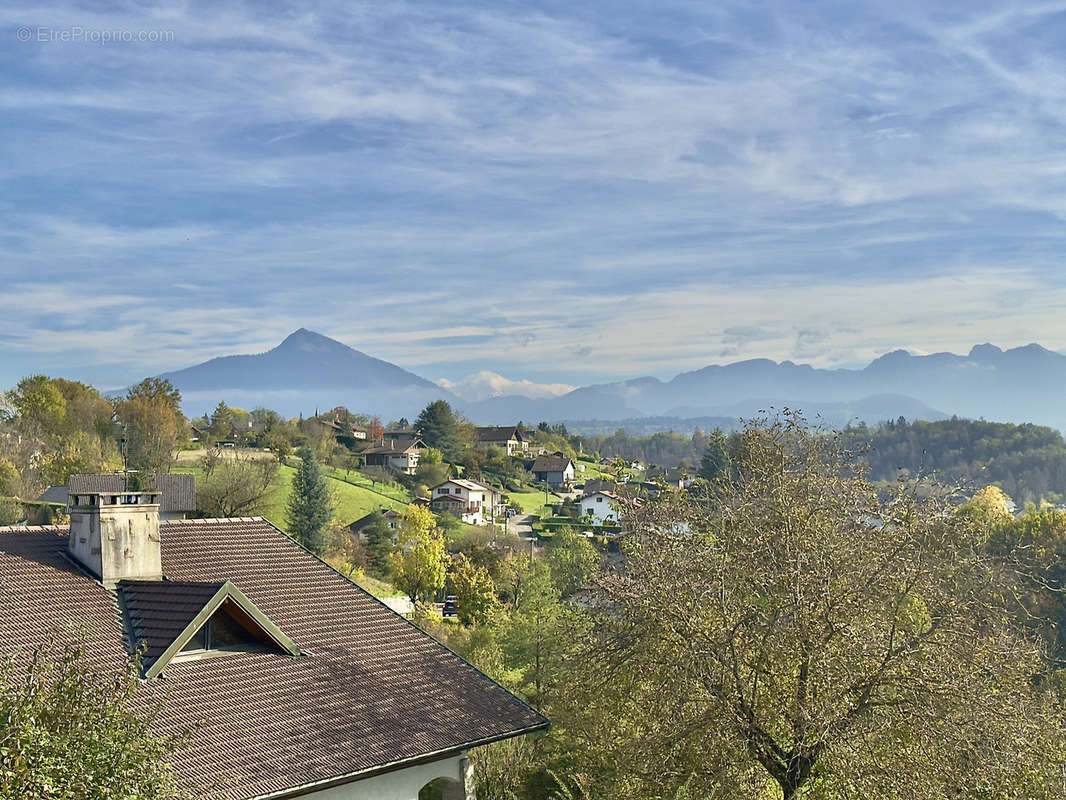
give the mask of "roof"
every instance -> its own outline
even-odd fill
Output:
[[[598,490],[584,495],[581,500],[589,499],[598,495],[601,495],[608,498],[608,499],[621,502],[622,498],[613,492],[606,490]]]
[[[523,441],[523,436],[520,430],[515,426],[494,426],[490,427],[477,427],[475,430],[478,441],[485,442],[506,442],[515,439],[518,441]]]
[[[419,438],[398,438],[390,440],[387,444],[371,447],[361,451],[365,455],[385,454],[400,455],[409,450],[416,450],[424,447],[424,443]]]
[[[448,484],[456,485],[469,491],[488,492],[498,493],[498,491],[492,487],[474,480],[461,478],[453,478],[432,487],[431,491]]]
[[[165,666],[164,680],[146,682],[144,690],[163,704],[155,725],[164,735],[193,727],[190,738],[172,760],[179,784],[191,795],[215,800],[257,797],[321,781],[344,780],[429,756],[443,757],[471,746],[547,727],[546,719],[260,518],[224,520],[180,520],[160,523],[163,574],[173,583],[220,585],[229,582],[299,647],[299,658],[280,652],[232,652],[210,658],[175,661]],[[66,557],[67,527],[0,528],[0,654],[41,643],[52,631],[81,630],[86,638],[86,653],[98,670],[120,670],[129,657],[119,599]],[[171,635],[182,620],[152,617],[161,634]],[[189,588],[182,596],[191,607],[211,590],[206,585],[200,594]],[[136,590],[145,607],[162,601]]]
[[[150,477],[151,487],[160,492],[162,495],[160,513],[183,513],[196,510],[195,489],[195,479],[192,474],[156,474]],[[67,504],[70,492],[79,493],[94,493],[121,492],[125,487],[125,477],[121,474],[92,474],[88,475],[70,475],[67,486],[51,486],[38,499],[43,502]]]
[[[551,455],[541,455],[536,458],[532,468],[532,472],[564,472],[568,466],[573,466],[572,460],[565,456]]]
[[[372,524],[378,517],[378,515],[382,515],[387,519],[400,519],[404,514],[393,509],[378,509],[354,521],[347,526],[353,533],[357,533]]]
[[[118,595],[127,616],[130,632],[135,645],[147,647],[143,656],[144,666],[151,666],[166,649],[186,628],[203,608],[223,587],[223,583],[211,582],[124,581],[118,585]]]

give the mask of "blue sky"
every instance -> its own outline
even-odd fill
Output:
[[[6,3],[0,13],[0,240],[0,386],[36,369],[113,386],[220,354],[265,351],[298,326],[308,327],[436,380],[490,369],[509,378],[574,384],[646,374],[668,377],[682,370],[750,357],[802,360],[821,366],[859,365],[890,349],[967,351],[976,342],[1066,348],[1066,3],[618,2],[457,3],[139,4],[112,7]],[[105,34],[170,41],[86,41]]]

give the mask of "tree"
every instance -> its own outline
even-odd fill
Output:
[[[510,662],[521,670],[521,690],[534,706],[544,707],[563,673],[560,663],[567,644],[566,637],[560,636],[559,623],[565,612],[558,588],[552,583],[550,568],[542,559],[522,564],[522,591],[516,594],[517,603],[506,623],[503,635],[503,645]]]
[[[197,509],[208,516],[221,517],[250,516],[259,510],[270,489],[279,469],[278,462],[270,458],[237,457],[230,459],[214,458],[215,450],[204,456],[204,478],[196,486],[196,499]]]
[[[227,406],[225,402],[220,401],[211,415],[209,432],[213,441],[216,442],[229,439],[233,432],[234,419],[232,410]]]
[[[384,514],[379,511],[371,522],[362,530],[366,540],[368,566],[372,573],[379,577],[386,578],[390,576],[391,567],[389,557],[397,548],[395,531],[391,528]]]
[[[612,686],[569,699],[577,718],[561,724],[580,731],[609,717],[623,735],[611,762],[656,765],[642,780],[677,781],[689,775],[706,794],[781,797],[792,800],[817,789],[816,797],[1049,797],[1061,795],[1062,707],[1046,682],[1032,680],[1046,669],[1039,644],[1015,623],[1003,599],[1012,596],[1008,559],[992,558],[965,515],[952,515],[942,493],[922,499],[906,484],[882,499],[836,436],[809,430],[795,416],[750,425],[743,433],[733,481],[718,483],[714,501],[700,506],[678,495],[637,512],[617,577],[602,581],[591,605],[597,621],[582,657],[589,670],[586,686],[604,686],[599,676],[612,674]],[[659,702],[654,721],[646,706]]]
[[[303,448],[299,454],[301,462],[293,481],[288,507],[288,532],[308,550],[318,554],[324,553],[329,546],[328,531],[333,513],[333,501],[327,479],[322,473],[313,453],[309,448]]]
[[[7,661],[0,669],[0,798],[97,798],[111,800],[144,800],[175,797],[177,793],[168,761],[185,736],[162,737],[152,728],[157,705],[131,702],[141,683],[135,667],[109,677],[88,663],[80,646],[60,645],[53,641],[20,659]]]
[[[413,602],[427,599],[444,586],[446,574],[446,553],[443,535],[437,527],[432,512],[421,506],[411,504],[406,507],[399,535],[399,549],[389,554],[389,560],[394,585],[410,597]]]
[[[415,427],[424,443],[430,447],[440,450],[447,461],[454,462],[462,455],[463,446],[460,436],[460,423],[450,405],[445,400],[437,400],[428,404],[422,411],[416,421]]]
[[[548,551],[547,558],[551,573],[552,581],[564,597],[570,596],[587,586],[599,567],[600,561],[600,554],[587,538],[579,533],[572,526],[562,526],[554,532]]]
[[[179,440],[184,434],[185,419],[180,410],[180,393],[166,379],[149,378],[129,389],[125,398],[117,404],[117,413],[126,433],[127,443],[127,460],[130,468],[148,472],[168,472],[173,462],[175,448]]]
[[[729,475],[731,465],[727,440],[720,429],[715,429],[707,438],[707,444],[701,459],[698,476],[712,483],[721,478]]]
[[[57,432],[64,421],[67,413],[67,404],[63,395],[54,381],[46,376],[38,374],[22,379],[11,393],[11,401],[16,409],[21,429],[28,435],[40,437]]]
[[[453,558],[450,571],[451,586],[457,600],[457,616],[463,625],[483,624],[491,618],[493,610],[498,607],[494,583],[488,571],[483,567],[474,564],[462,552]]]

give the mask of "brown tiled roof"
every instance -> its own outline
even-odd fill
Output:
[[[237,652],[167,664],[162,679],[146,683],[146,693],[158,696],[164,707],[157,723],[164,734],[195,727],[188,742],[173,759],[176,774],[185,791],[202,798],[249,798],[319,782],[373,773],[388,764],[453,753],[468,746],[546,727],[543,717],[261,519],[172,521],[161,523],[162,569],[167,580],[214,585],[230,581],[301,648],[299,658],[273,652]],[[87,639],[87,655],[102,669],[120,669],[129,654],[116,598],[66,557],[66,528],[0,528],[0,654],[41,643],[51,631],[79,628]]]
[[[182,513],[196,510],[195,489],[195,479],[193,475],[172,473],[150,476],[150,486],[162,494],[160,512],[165,513]],[[63,494],[62,499],[55,501],[66,503],[68,492],[102,492],[120,492],[125,488],[124,476],[120,474],[91,474],[87,475],[71,475],[68,480],[69,491]],[[51,487],[59,490],[64,487]]]
[[[134,647],[145,646],[142,665],[149,668],[225,584],[218,582],[127,581],[122,581],[118,587],[120,604],[124,611]]]
[[[494,426],[492,427],[477,427],[475,430],[478,441],[485,442],[506,442],[512,439],[523,440],[522,434],[516,426]]]
[[[537,472],[564,472],[567,466],[573,464],[572,460],[564,456],[548,455],[542,455],[537,457],[532,467],[532,471]]]

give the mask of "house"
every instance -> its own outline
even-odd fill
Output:
[[[569,486],[574,480],[575,470],[573,461],[559,453],[552,455],[542,455],[537,457],[531,469],[536,481],[540,483],[546,482],[552,486]]]
[[[691,484],[692,477],[691,470],[686,470],[679,467],[668,469],[661,467],[649,467],[645,474],[645,482],[662,481],[668,486],[672,488],[685,489]]]
[[[161,520],[184,519],[185,515],[196,511],[195,480],[194,475],[173,473],[150,476],[146,482],[148,486],[161,494],[159,514]],[[67,485],[52,485],[38,498],[38,502],[67,506],[70,493],[95,492],[109,494],[118,494],[123,492],[127,484],[125,476],[121,473],[107,474],[71,475]]]
[[[620,496],[611,491],[605,490],[599,490],[583,496],[579,502],[580,516],[585,519],[592,519],[597,526],[606,523],[617,523],[619,516],[618,506],[621,501]]]
[[[370,513],[351,523],[346,527],[350,532],[355,535],[362,541],[366,538],[364,531],[379,518],[383,517],[388,528],[394,531],[399,529],[403,520],[403,513],[392,509],[380,509]]]
[[[522,455],[528,451],[528,442],[520,429],[515,426],[495,426],[491,427],[476,427],[475,432],[475,447],[484,453],[491,446],[497,446],[503,448],[509,456]]]
[[[362,451],[365,466],[376,466],[407,474],[413,474],[417,468],[420,454],[425,445],[416,436],[407,438],[387,438],[377,445]]]
[[[475,796],[468,751],[473,747],[546,729],[548,720],[260,518],[160,521],[159,492],[70,492],[69,496],[70,526],[0,527],[0,575],[5,576],[4,612],[0,617],[0,657],[26,653],[55,636],[81,642],[91,669],[103,675],[123,672],[135,652],[142,651],[140,694],[160,707],[150,724],[163,737],[191,730],[170,761],[182,795],[210,800],[351,800],[364,797],[415,800],[427,785],[442,786],[447,800],[467,800]]]
[[[469,479],[456,478],[447,480],[431,489],[430,509],[436,513],[451,513],[459,516],[462,521],[470,524],[481,525],[494,521],[498,517],[502,517],[505,511],[501,493],[494,488]]]

